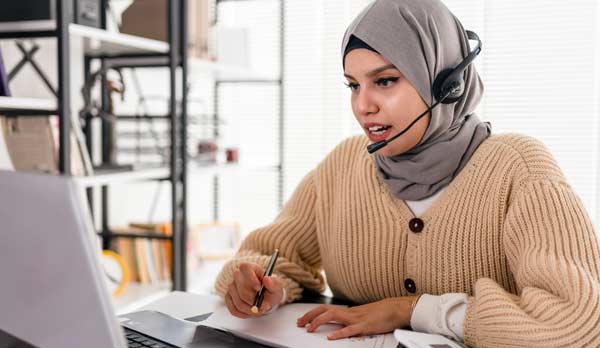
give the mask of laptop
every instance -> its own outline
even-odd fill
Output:
[[[0,171],[0,317],[0,348],[30,347],[47,348],[87,347],[91,348],[160,347],[194,348],[199,347],[265,347],[220,331],[201,326],[154,311],[143,311],[127,314],[119,317],[115,315],[99,261],[99,249],[83,190],[69,177],[19,172]],[[208,314],[198,318],[206,318]]]

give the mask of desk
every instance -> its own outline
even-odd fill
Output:
[[[242,347],[265,348],[266,346],[241,339],[224,332],[199,326],[190,322],[198,322],[207,318],[215,309],[221,301],[218,296],[210,295],[203,295],[176,291],[171,292],[148,304],[136,309],[134,313],[126,314],[121,317],[125,320],[124,325],[136,331],[147,334],[151,337],[168,342],[174,345],[188,347],[187,343],[191,343],[190,347]],[[342,301],[310,292],[306,292],[300,302],[307,303],[345,304]],[[187,320],[187,323],[182,322],[172,319],[172,317]],[[164,315],[156,312],[167,314]]]
[[[189,319],[193,321],[198,321],[193,319],[198,316],[204,314],[212,313],[221,299],[218,296],[212,295],[197,294],[177,291],[173,291],[154,301],[136,310],[155,310],[172,316],[181,319]],[[352,305],[346,301],[328,297],[318,294],[306,292],[299,302],[310,303],[343,304]]]

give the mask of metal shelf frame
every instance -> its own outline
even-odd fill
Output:
[[[187,159],[186,155],[187,123],[188,65],[185,44],[187,40],[187,0],[168,0],[168,52],[124,54],[117,55],[98,52],[86,55],[85,76],[91,76],[90,68],[94,60],[98,60],[102,69],[101,108],[103,112],[108,112],[109,92],[106,87],[106,70],[117,67],[114,62],[127,62],[128,68],[145,67],[167,67],[169,71],[169,111],[165,118],[170,124],[170,160],[166,178],[171,184],[171,210],[172,236],[167,236],[156,234],[116,233],[111,229],[108,214],[110,189],[109,185],[101,185],[101,230],[99,234],[103,239],[104,246],[108,248],[113,238],[144,238],[164,240],[171,240],[173,260],[172,277],[172,290],[185,291],[187,286],[186,254],[187,226]],[[111,126],[107,120],[101,119],[102,164],[108,166],[112,165],[112,139],[115,135],[112,131]],[[93,136],[91,129],[87,129],[87,140],[92,142]],[[102,19],[102,27],[107,28],[106,15]],[[109,1],[103,0],[104,16]],[[147,61],[160,61],[160,64],[146,64]],[[176,95],[180,85],[181,96]],[[181,73],[179,81],[177,77],[179,69]],[[176,102],[181,99],[181,108]]]
[[[104,49],[85,49],[84,62],[84,77],[86,82],[91,75],[93,62],[99,62],[102,70],[101,111],[108,114],[109,93],[106,87],[107,78],[106,73],[109,69],[134,68],[169,68],[169,111],[167,115],[157,115],[160,119],[170,123],[170,155],[169,166],[164,172],[106,174],[78,179],[87,187],[88,201],[92,210],[95,202],[92,186],[100,186],[100,214],[94,218],[101,222],[101,228],[98,234],[103,240],[103,246],[108,247],[114,238],[146,238],[172,241],[172,290],[185,291],[187,286],[186,254],[187,226],[187,190],[188,167],[187,148],[189,73],[189,61],[186,50],[187,34],[187,0],[168,0],[168,40],[166,52],[156,41],[131,37],[131,50],[123,49],[128,43],[127,36],[113,35],[107,32],[107,11],[110,0],[101,0],[101,28],[87,28],[70,22],[72,0],[56,0],[56,19],[49,22],[51,28],[41,26],[11,30],[0,30],[0,39],[55,38],[57,43],[58,85],[56,103],[46,100],[36,103],[23,99],[0,100],[0,112],[8,117],[23,116],[57,115],[59,124],[59,170],[62,175],[71,175],[71,104],[70,65],[71,37],[86,37],[91,40],[107,42]],[[172,236],[149,233],[145,234],[115,232],[110,228],[109,213],[110,184],[126,180],[156,180],[169,181],[172,187],[171,194]],[[284,164],[283,148],[284,132],[284,66],[285,0],[273,0],[279,2],[280,8],[280,74],[279,78],[273,78],[242,74],[242,78],[216,78],[214,85],[215,97],[212,118],[213,135],[218,138],[222,119],[218,112],[218,90],[222,85],[238,83],[263,84],[276,84],[279,88],[279,159],[273,170],[277,171],[278,206],[283,206]],[[105,166],[113,164],[111,160],[113,134],[109,122],[102,118],[100,130],[101,157],[100,162]],[[90,122],[86,122],[83,131],[92,158],[95,135]],[[213,174],[214,186],[214,219],[218,221],[219,169]],[[207,62],[196,62],[219,73],[228,71],[228,67]],[[250,0],[216,0],[216,21],[219,3]],[[123,121],[134,118],[125,116]]]

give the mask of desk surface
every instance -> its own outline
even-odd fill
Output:
[[[187,292],[174,291],[169,293],[158,299],[136,310],[155,310],[172,316],[181,319],[189,319],[203,314],[212,313],[220,301],[219,297],[214,295],[189,293]],[[338,299],[328,297],[318,294],[306,292],[299,302],[310,303],[344,304],[351,305],[351,303]]]
[[[268,347],[262,344],[251,342],[223,331],[206,328],[189,322],[199,322],[207,318],[220,305],[221,300],[218,296],[189,293],[176,291],[167,294],[151,303],[137,309],[135,313],[126,314],[127,318],[122,324],[131,329],[148,335],[153,338],[167,342],[177,346],[203,347],[207,346],[214,347]],[[306,303],[319,303],[352,305],[351,303],[309,292],[305,292],[304,296],[297,302]],[[187,323],[176,321],[172,317],[187,320]]]

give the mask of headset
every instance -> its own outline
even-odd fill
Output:
[[[463,73],[467,68],[480,53],[482,48],[482,42],[476,33],[466,29],[467,36],[469,40],[477,41],[477,46],[455,67],[442,70],[435,78],[432,88],[432,94],[436,102],[414,120],[402,131],[390,138],[368,145],[367,150],[371,154],[388,145],[389,143],[405,133],[419,120],[441,103],[448,104],[454,103],[460,99],[464,93],[465,83],[463,77]]]

